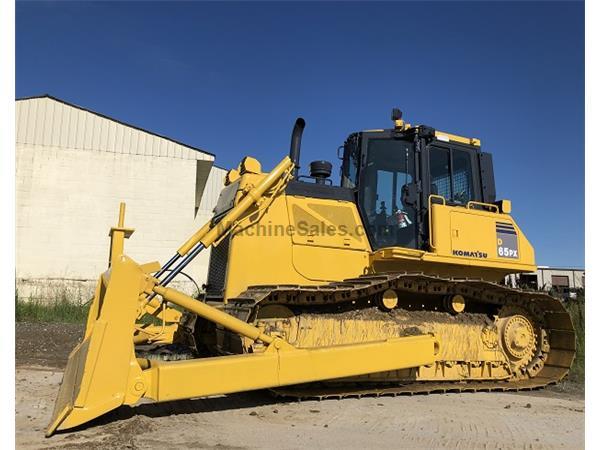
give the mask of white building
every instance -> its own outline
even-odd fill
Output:
[[[562,293],[566,293],[585,288],[585,270],[578,268],[565,268],[542,266],[538,266],[537,272],[528,273],[514,274],[507,277],[507,282],[515,287],[520,286],[540,290],[553,290]]]
[[[69,295],[87,299],[99,274],[106,269],[109,250],[108,230],[117,223],[119,202],[127,202],[125,225],[137,229],[125,244],[125,252],[138,262],[158,261],[163,263],[171,257],[182,242],[210,217],[222,186],[225,170],[215,167],[212,154],[49,96],[17,99],[16,106],[16,262],[17,289],[20,297],[54,298],[67,288]],[[185,271],[200,284],[205,282],[209,254],[205,251]],[[180,276],[186,290],[193,291],[193,285]]]

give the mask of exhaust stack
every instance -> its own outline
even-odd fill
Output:
[[[291,139],[290,152],[289,156],[293,163],[295,167],[293,173],[294,178],[298,178],[298,173],[300,166],[300,151],[302,135],[306,124],[303,118],[299,117],[296,121],[293,129]]]

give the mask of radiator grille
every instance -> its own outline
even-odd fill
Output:
[[[206,290],[208,296],[222,296],[225,283],[225,279],[227,268],[230,236],[227,236],[217,245],[212,248],[210,258]]]

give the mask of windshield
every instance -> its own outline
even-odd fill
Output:
[[[414,176],[414,150],[412,142],[389,139],[369,139],[367,147],[367,154],[366,165],[362,171],[359,195],[359,201],[362,213],[367,222],[366,227],[372,245],[374,249],[393,246],[408,247],[414,248],[416,235],[415,226],[415,209],[402,204],[402,187],[413,182]]]

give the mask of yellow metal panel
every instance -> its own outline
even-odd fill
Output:
[[[430,228],[430,245],[435,254],[442,255],[447,255],[451,254],[451,243],[450,220],[449,209],[442,205],[436,204],[430,204],[430,211],[431,221]]]
[[[450,226],[451,248],[454,256],[458,256],[462,258],[471,258],[462,254],[476,254],[473,257],[481,259],[497,259],[495,249],[495,222],[494,218],[477,214],[472,214],[466,210],[457,209],[450,212]]]
[[[305,280],[294,270],[292,263],[292,248],[291,237],[284,231],[288,224],[287,217],[287,210],[284,197],[280,196],[274,200],[265,213],[256,221],[249,223],[245,222],[233,231],[230,238],[225,297],[230,298],[237,296],[249,286],[259,284],[300,283]]]
[[[314,245],[325,247],[344,248],[362,250],[368,250],[369,246],[356,205],[351,202],[322,199],[287,196],[287,201],[290,223],[296,232],[293,234],[292,241],[297,244]]]
[[[512,268],[516,271],[527,270],[535,270],[535,260],[533,248],[510,215],[477,209],[434,204],[432,208],[433,228],[433,249],[436,256],[451,258],[455,263],[503,268]],[[517,254],[507,258],[500,249],[501,243],[498,237],[501,229],[507,229],[510,234],[515,236]]]
[[[226,299],[233,298],[252,285],[269,284],[299,284],[308,285],[321,284],[363,274],[367,268],[370,248],[367,239],[355,230],[362,224],[354,203],[347,202],[280,195],[266,208],[250,214],[250,220],[243,220],[231,234],[226,279]],[[318,227],[314,234],[304,233],[312,226]],[[348,230],[347,234],[339,232],[343,226]],[[327,227],[333,227],[328,232]]]
[[[366,273],[369,263],[369,253],[365,251],[357,251],[316,246],[306,245],[294,245],[292,253],[293,265],[297,272],[310,281],[323,283],[348,278],[355,277]]]
[[[395,247],[378,250],[371,255],[370,261],[375,272],[398,271],[417,271],[440,276],[479,277],[493,281],[500,280],[509,273],[534,271],[536,268],[533,248],[510,215],[499,213],[496,206],[471,202],[468,207],[456,206],[449,206],[445,204],[430,203],[430,252]],[[515,239],[514,246],[517,252],[509,257],[500,253],[499,247],[504,246],[498,238],[506,235],[510,239]],[[509,235],[502,234],[504,229]]]

